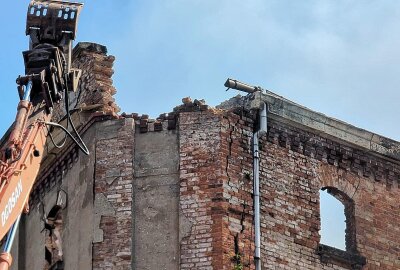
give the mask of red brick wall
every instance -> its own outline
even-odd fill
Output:
[[[354,221],[349,231],[355,233],[348,239],[353,250],[366,258],[368,264],[362,269],[400,269],[400,193],[399,189],[400,167],[396,161],[333,140],[299,126],[295,127],[273,116],[268,122],[268,132],[261,140],[261,199],[262,261],[265,269],[349,269],[350,266],[337,262],[322,262],[317,250],[320,239],[319,189],[326,187],[333,188],[344,194],[351,201]],[[190,221],[190,233],[181,240],[180,269],[254,269],[253,259],[254,243],[252,184],[252,157],[251,140],[253,132],[253,119],[244,112],[233,113],[211,109],[202,101],[185,98],[182,106],[176,107],[172,113],[153,122],[142,116],[139,123],[141,132],[165,129],[175,129],[178,124],[180,161],[180,209],[184,219]],[[100,228],[104,233],[104,239],[93,244],[93,269],[131,269],[132,253],[132,192],[134,148],[134,138],[133,119],[118,119],[111,125],[123,120],[123,127],[115,133],[110,133],[103,139],[96,139],[95,154],[94,195],[104,195],[115,214],[101,215]],[[105,47],[96,44],[86,43],[78,45],[74,52],[74,66],[83,70],[79,91],[71,96],[89,116],[91,111],[115,112],[119,110],[113,97],[116,91],[112,84],[114,56],[107,56]],[[51,180],[36,185],[33,200],[48,191]],[[65,112],[60,108],[56,108],[54,120],[59,120]]]
[[[180,176],[181,180],[180,197],[180,205],[182,213],[192,224],[190,235],[182,239],[181,244],[181,269],[222,269],[222,217],[224,213],[221,208],[221,203],[217,199],[223,197],[223,179],[221,178],[223,174],[219,152],[221,145],[220,131],[221,127],[220,116],[206,112],[197,112],[195,113],[181,113],[179,119],[180,161]]]
[[[400,168],[395,162],[334,141],[301,128],[296,128],[278,121],[270,119],[268,133],[260,140],[261,148],[261,199],[262,259],[264,269],[351,269],[357,267],[336,260],[322,261],[317,251],[320,240],[320,223],[319,192],[322,187],[334,188],[346,196],[354,207],[354,220],[355,228],[348,230],[354,232],[354,236],[348,239],[356,241],[349,249],[366,258],[366,264],[363,269],[400,269],[400,260],[399,255],[400,241],[398,237],[400,212],[398,206],[400,202],[400,194],[398,184]],[[181,186],[181,207],[184,214],[193,224],[190,235],[181,241],[181,269],[254,269],[253,261],[252,190],[252,169],[251,138],[253,131],[253,121],[245,115],[238,115],[209,110],[205,112],[192,112],[180,113],[179,119]]]
[[[106,196],[108,204],[112,207],[114,214],[101,215],[100,228],[104,233],[104,240],[93,244],[93,270],[107,269],[126,270],[131,269],[132,251],[132,196],[133,162],[134,152],[133,148],[134,138],[134,126],[133,119],[122,119],[123,124],[118,131],[107,139],[98,140],[96,143],[95,158],[95,184],[94,188],[95,196]]]
[[[221,140],[222,138],[221,151],[222,166],[225,172],[223,199],[224,197],[223,237],[224,269],[254,269],[253,259],[254,253],[253,217],[252,213],[253,203],[252,196],[253,188],[251,175],[252,169],[252,150],[250,144],[253,132],[253,121],[245,115],[237,115],[229,113],[224,115],[222,121]]]
[[[251,135],[252,123],[250,119],[232,114],[227,114],[219,112],[208,111],[204,112],[181,113],[179,117],[181,188],[180,196],[182,213],[193,223],[190,235],[181,241],[181,269],[241,269],[236,267],[242,267],[242,269],[253,269],[252,260],[253,255],[252,234],[253,230],[252,221],[252,201],[251,197],[252,185],[249,177],[251,170],[251,152],[249,148],[249,139]]]
[[[270,121],[268,136],[262,139],[263,149],[261,155],[262,233],[264,264],[265,269],[341,269],[338,265],[321,263],[319,257],[316,253],[320,238],[319,190],[323,187],[334,187],[354,200],[355,216],[356,247],[360,254],[366,257],[367,265],[362,269],[400,269],[399,251],[400,240],[397,236],[400,229],[399,223],[400,211],[397,206],[400,202],[400,193],[397,186],[399,167],[390,161],[384,160],[362,151],[341,144],[306,131],[276,122]]]

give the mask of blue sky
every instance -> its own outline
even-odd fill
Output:
[[[398,64],[400,60],[400,1],[310,0],[297,1],[285,0],[170,0],[166,1],[102,0],[87,0],[81,18],[77,41],[91,41],[107,45],[110,54],[117,56],[114,79],[118,91],[117,102],[123,111],[149,114],[154,117],[161,113],[171,111],[173,107],[179,104],[182,97],[204,98],[211,106],[237,94],[233,91],[226,93],[223,84],[226,78],[230,77],[265,88],[317,111],[383,135],[400,140],[400,128],[397,122],[399,113],[400,81]],[[3,133],[12,122],[18,100],[15,85],[16,76],[23,73],[22,51],[28,48],[28,40],[24,35],[25,19],[28,0],[7,2],[7,11],[0,18],[2,33],[0,48],[0,87],[2,94],[0,132]]]

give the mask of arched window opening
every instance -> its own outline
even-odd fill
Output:
[[[62,210],[60,206],[54,206],[49,213],[46,219],[45,228],[46,237],[45,244],[45,258],[46,262],[44,270],[57,270],[64,269],[63,264],[62,236],[63,223],[62,220]]]
[[[321,229],[320,233],[321,237],[320,243],[332,247],[350,252],[356,252],[355,229],[354,208],[354,204],[352,199],[344,193],[335,188],[329,187],[325,187],[320,192],[320,207]]]

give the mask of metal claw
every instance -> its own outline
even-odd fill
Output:
[[[27,16],[26,35],[31,35],[33,31],[40,31],[38,36],[40,40],[60,40],[65,33],[70,34],[70,39],[75,40],[78,20],[83,4],[81,3],[75,3],[62,1],[38,0],[32,0],[29,5]]]

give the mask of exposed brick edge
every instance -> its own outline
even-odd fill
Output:
[[[218,155],[220,144],[220,134],[221,125],[220,116],[212,114],[208,112],[200,113],[181,113],[179,116],[179,129],[180,175],[180,208],[183,216],[192,223],[191,229],[189,234],[181,240],[180,269],[222,269],[223,256],[222,251],[222,218],[224,211],[221,207],[221,201],[223,192],[221,175],[222,171],[218,164]],[[208,131],[207,136],[203,135],[206,130]]]
[[[116,133],[116,137],[101,139],[96,140],[95,148],[94,189],[95,196],[105,196],[108,203],[115,211],[115,214],[108,214],[100,216],[100,224],[99,228],[104,232],[103,241],[94,243],[93,246],[93,269],[111,269],[130,270],[132,261],[132,203],[134,166],[133,168],[134,152],[133,144],[135,131],[132,119],[124,119],[124,124]]]
[[[249,177],[252,167],[252,157],[248,138],[252,137],[253,119],[244,113],[240,116],[229,112],[209,110],[203,113],[202,111],[180,114],[178,124],[180,132],[181,199],[180,203],[182,212],[193,224],[190,235],[181,241],[181,269],[232,269],[236,267],[245,267],[245,269],[254,269],[253,257],[254,251],[253,236],[252,193],[252,183]],[[213,222],[207,223],[208,219]]]

